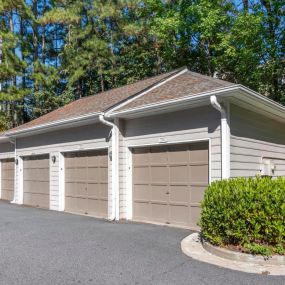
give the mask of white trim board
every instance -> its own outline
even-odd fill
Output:
[[[171,143],[146,144],[131,144],[127,146],[127,160],[128,172],[126,184],[127,186],[126,192],[127,198],[127,220],[133,220],[133,166],[133,157],[131,149],[134,148],[141,148],[155,146],[159,146],[183,144],[187,144],[203,142],[208,142],[208,175],[209,175],[208,179],[208,183],[210,184],[212,180],[212,174],[211,165],[212,167],[211,161],[212,157],[211,152],[211,138],[206,138],[202,139],[195,140],[175,141],[171,141]]]

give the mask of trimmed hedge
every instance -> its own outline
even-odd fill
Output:
[[[200,221],[201,231],[204,238],[214,245],[225,246],[231,245],[240,246],[248,252],[265,255],[270,255],[271,253],[284,254],[285,234],[285,178],[272,179],[268,178],[254,177],[256,178],[238,178],[213,182],[206,190],[202,204],[202,212]]]

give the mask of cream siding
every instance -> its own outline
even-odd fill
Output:
[[[285,124],[242,108],[235,105],[231,105],[231,177],[241,177],[239,176],[247,177],[254,176],[260,173],[262,158],[268,158],[273,161],[276,167],[275,176],[285,176]]]

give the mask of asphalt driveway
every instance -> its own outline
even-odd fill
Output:
[[[180,241],[191,232],[185,230],[151,225],[128,223],[112,223],[92,218],[57,212],[23,207],[0,202],[0,284],[10,285],[17,284],[26,285],[39,284],[43,285],[48,284],[158,284],[221,284],[225,285],[244,284],[285,284],[285,278],[241,273],[198,262],[184,255],[180,249]]]

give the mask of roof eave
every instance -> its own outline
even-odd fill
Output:
[[[156,103],[145,105],[138,107],[109,113],[105,116],[112,118],[132,118],[141,117],[149,115],[161,113],[170,112],[183,109],[196,107],[208,104],[210,104],[209,97],[212,95],[216,95],[222,97],[235,91],[238,85],[234,85],[222,88],[207,92],[204,92],[199,94],[182,97],[177,99],[173,99]]]
[[[114,112],[107,114],[107,117],[114,118],[126,118],[124,119],[141,117],[163,113],[176,111],[188,108],[191,108],[209,104],[209,96],[215,95],[219,98],[224,99],[226,98],[233,102],[238,104],[242,102],[242,101],[246,103],[244,106],[249,109],[253,109],[258,112],[262,112],[266,115],[272,116],[276,119],[283,121],[285,121],[285,107],[266,97],[241,85],[233,85],[231,86],[195,95],[191,95],[177,99],[170,100],[152,104],[144,105],[140,107]]]
[[[59,120],[51,123],[43,124],[33,127],[20,130],[16,131],[7,131],[5,134],[6,137],[11,138],[23,137],[33,135],[39,134],[51,131],[63,129],[63,128],[74,127],[78,126],[85,125],[99,121],[99,116],[102,112],[97,112],[95,113],[91,113],[86,115],[75,117],[73,117],[69,119],[63,120]]]

